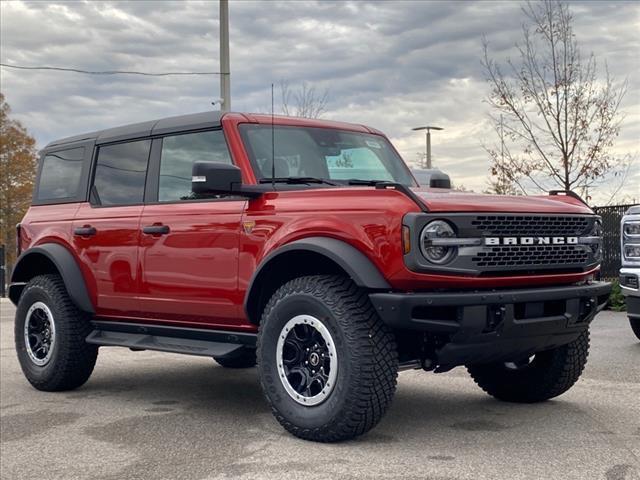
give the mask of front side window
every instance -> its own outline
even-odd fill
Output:
[[[245,124],[240,126],[241,133],[258,180],[266,180],[272,177],[272,157],[274,161],[275,177],[310,177],[346,183],[350,180],[377,181],[391,181],[414,187],[415,183],[407,167],[386,139],[378,135],[324,128],[277,126],[273,130],[270,125]]]
[[[85,151],[85,147],[81,147],[49,153],[44,157],[40,177],[36,198],[41,201],[62,200],[77,197],[80,183]]]
[[[158,200],[162,202],[185,200],[192,198],[191,188],[192,170],[195,161],[204,161],[231,164],[232,163],[228,148],[222,130],[217,130],[164,137],[162,144],[162,149],[160,165]]]
[[[99,147],[93,188],[91,194],[93,203],[106,206],[113,205],[125,205],[143,203],[147,167],[151,142],[150,140],[135,141]]]

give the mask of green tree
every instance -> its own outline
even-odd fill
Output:
[[[0,92],[0,244],[5,245],[7,270],[8,279],[16,258],[16,242],[15,227],[20,221],[30,205],[37,161],[37,156],[34,139],[20,122],[10,118],[11,108],[5,101],[4,95]]]

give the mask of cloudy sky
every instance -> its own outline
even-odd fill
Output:
[[[487,118],[488,106],[483,100],[488,91],[480,62],[482,36],[486,36],[497,60],[513,54],[513,44],[519,39],[523,17],[520,2],[420,2],[230,1],[232,108],[239,111],[269,111],[271,84],[286,80],[294,87],[304,81],[330,93],[326,118],[365,123],[385,131],[407,161],[413,162],[424,149],[424,135],[410,131],[413,126],[432,124],[446,129],[433,135],[434,162],[467,188],[484,190],[489,162],[480,144],[494,141]],[[1,1],[1,63],[34,66],[70,67],[91,70],[185,71],[219,71],[218,2],[39,2]],[[120,76],[96,76],[50,71],[22,71],[0,68],[0,86],[15,115],[34,134],[40,147],[55,138],[131,122],[212,109],[211,101],[220,96],[217,76],[162,77]],[[618,79],[628,78],[629,89],[622,107],[626,115],[615,152],[640,156],[640,4],[632,2],[589,1],[571,3],[576,34],[585,53],[594,52],[601,64],[606,60],[610,70]],[[624,190],[637,198],[640,187],[640,157],[628,176]],[[607,198],[612,182],[594,194],[594,202]]]

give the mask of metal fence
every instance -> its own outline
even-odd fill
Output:
[[[621,266],[620,235],[620,222],[623,215],[632,205],[617,205],[615,206],[593,207],[594,212],[602,217],[603,237],[603,259],[601,267],[601,278],[608,279],[618,278],[619,270]]]

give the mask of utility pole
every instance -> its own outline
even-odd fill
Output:
[[[422,127],[416,127],[411,130],[415,131],[426,130],[426,148],[425,152],[426,162],[426,169],[432,169],[431,152],[431,135],[430,130],[443,130],[443,128],[434,126],[424,126]]]
[[[220,41],[220,96],[222,101],[221,106],[221,111],[225,112],[230,110],[231,106],[230,91],[230,73],[229,38],[229,7],[228,0],[219,0],[219,19]]]

